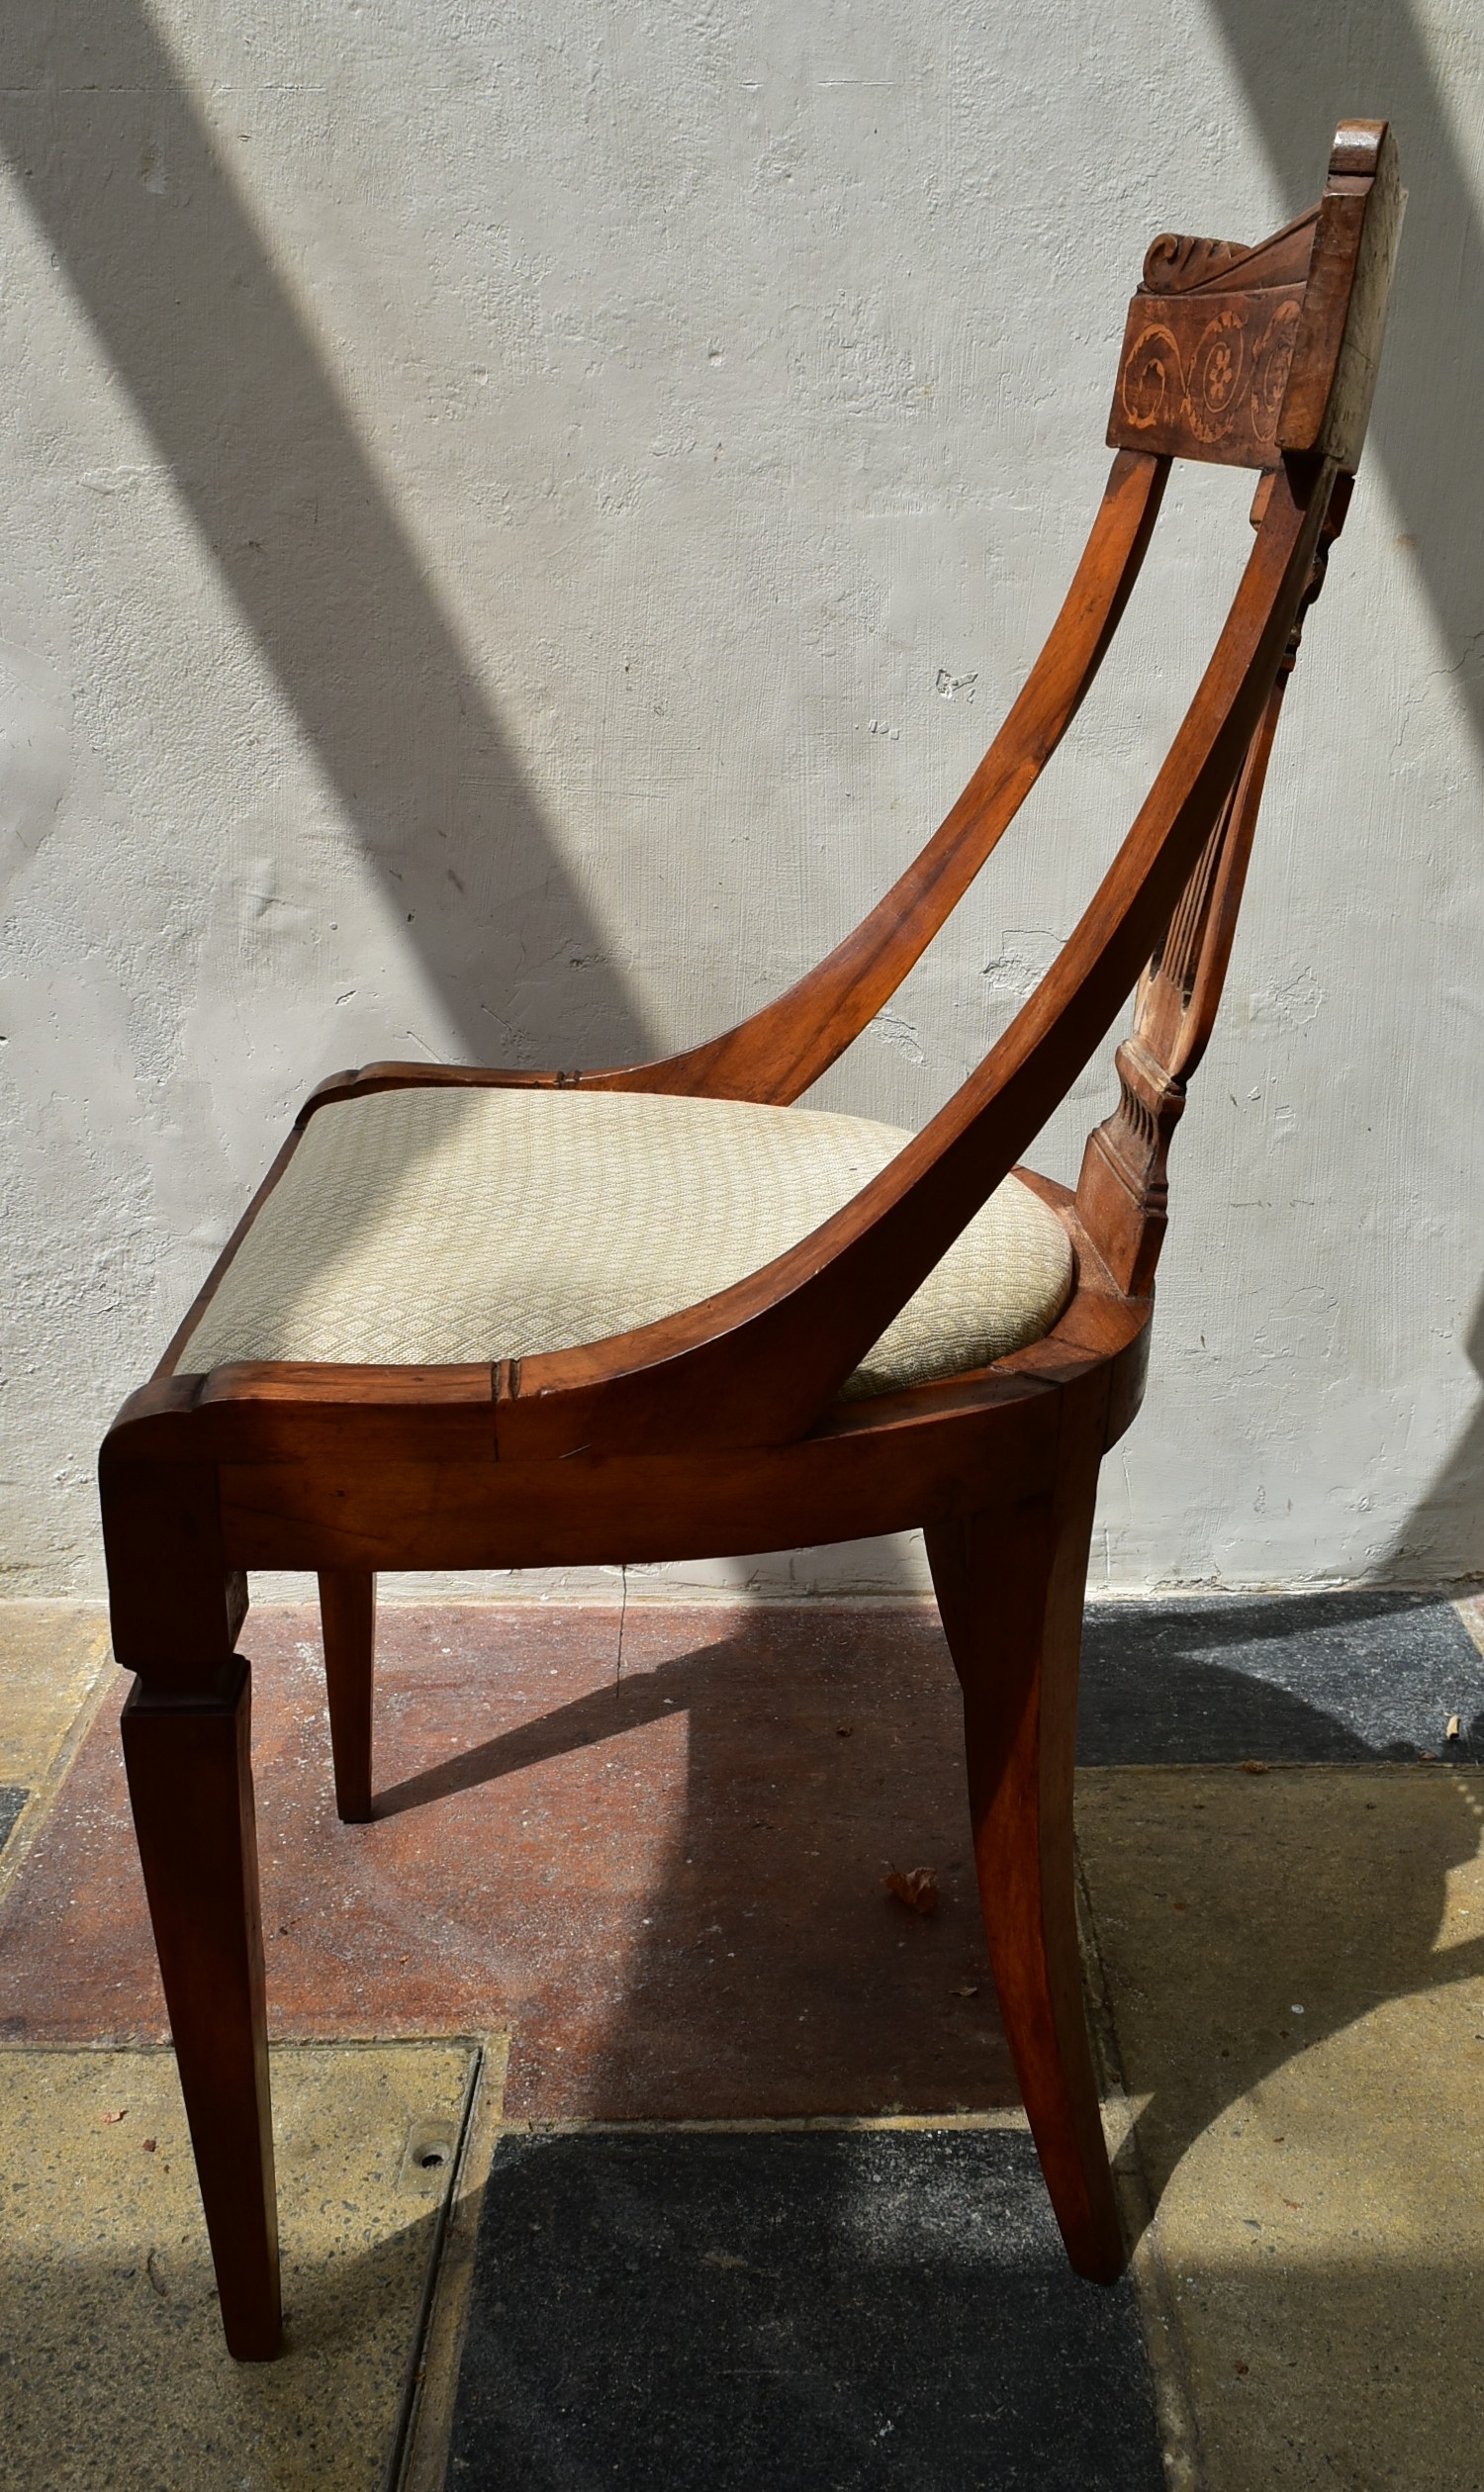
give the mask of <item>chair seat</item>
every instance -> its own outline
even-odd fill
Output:
[[[485,1362],[554,1351],[627,1332],[698,1303],[774,1259],[854,1197],[911,1139],[906,1132],[845,1115],[693,1097],[534,1088],[424,1087],[375,1093],[319,1109],[181,1352],[179,1372],[201,1372],[231,1360],[429,1365]],[[994,1194],[846,1383],[849,1398],[892,1390],[983,1365],[1041,1337],[1055,1324],[1072,1285],[1072,1252],[1061,1221],[1030,1189],[1011,1177]]]

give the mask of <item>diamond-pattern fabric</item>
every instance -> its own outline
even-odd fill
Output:
[[[771,1261],[843,1206],[912,1139],[906,1132],[849,1116],[729,1101],[558,1089],[429,1087],[375,1093],[319,1110],[186,1344],[178,1369],[196,1373],[234,1359],[420,1365],[492,1361],[557,1350],[632,1330],[696,1303]],[[988,1363],[1048,1332],[1067,1298],[1073,1269],[1067,1237],[1054,1214],[1013,1177],[999,1188],[846,1383],[849,1398],[885,1391]]]

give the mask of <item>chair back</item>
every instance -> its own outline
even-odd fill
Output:
[[[1109,431],[1114,466],[1077,572],[1047,644],[980,767],[925,849],[858,927],[789,991],[721,1037],[656,1063],[543,1077],[584,1085],[787,1103],[799,1097],[860,1034],[926,949],[1010,824],[1064,735],[1103,661],[1145,557],[1174,457],[1254,468],[1253,546],[1203,679],[1147,799],[1073,933],[1030,999],[935,1119],[850,1204],[773,1262],[700,1305],[619,1338],[526,1360],[501,1386],[501,1445],[534,1458],[788,1442],[819,1423],[841,1385],[1031,1144],[1138,988],[1135,1032],[1119,1053],[1120,1106],[1089,1142],[1076,1201],[1081,1248],[1129,1298],[1148,1294],[1164,1228],[1168,1143],[1219,1002],[1276,720],[1304,612],[1319,591],[1364,438],[1404,200],[1392,138],[1385,123],[1346,121],[1337,133],[1324,193],[1312,211],[1254,247],[1167,233],[1153,243],[1128,318]],[[325,1085],[309,1110],[352,1089],[430,1079],[426,1067],[386,1065]]]

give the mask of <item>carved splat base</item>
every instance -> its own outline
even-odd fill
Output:
[[[1132,1038],[1121,1045],[1114,1060],[1121,1087],[1118,1109],[1088,1138],[1077,1192],[1078,1207],[1118,1285],[1129,1295],[1144,1296],[1152,1286],[1166,1225],[1168,1151],[1186,1101],[1186,1087]]]

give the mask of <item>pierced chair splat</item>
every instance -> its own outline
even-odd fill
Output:
[[[923,853],[850,937],[788,993],[721,1037],[659,1062],[572,1074],[383,1062],[321,1083],[152,1378],[125,1403],[101,1449],[100,1482],[116,1655],[138,1677],[122,1720],[131,1799],[231,2351],[268,2359],[281,2336],[263,1975],[248,1748],[249,1666],[237,1649],[251,1569],[312,1568],[321,1586],[337,1808],[348,1821],[371,1817],[375,1577],[382,1571],[657,1560],[739,1553],[921,1527],[964,1703],[970,1800],[983,1915],[1000,2003],[1049,2191],[1074,2267],[1106,2281],[1124,2261],[1081,2004],[1073,1896],[1071,1799],[1080,1617],[1099,1461],[1141,1403],[1172,1133],[1219,1003],[1284,684],[1349,494],[1370,404],[1403,196],[1385,124],[1343,124],[1317,208],[1257,246],[1161,235],[1131,307],[1109,429],[1114,465],[1078,570],[1048,643],[982,764]],[[1118,628],[1175,457],[1253,469],[1255,539],[1199,689],[1146,801],[1076,929],[1029,1003],[920,1135],[794,1105],[887,1000],[985,863],[1070,723]],[[1138,987],[1134,1030],[1118,1053],[1120,1103],[1090,1140],[1074,1195],[1017,1163]]]

